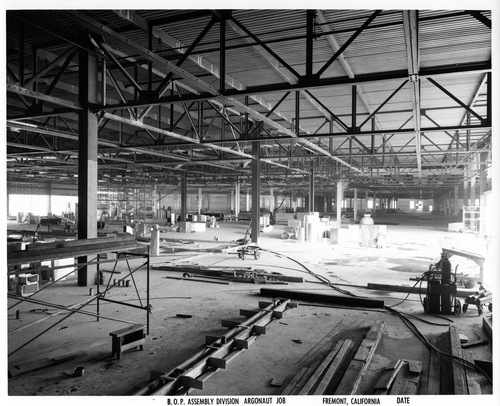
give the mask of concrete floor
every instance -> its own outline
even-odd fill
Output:
[[[150,298],[151,302],[150,331],[143,351],[131,350],[123,354],[121,360],[110,359],[111,343],[110,332],[126,326],[123,322],[100,319],[80,314],[72,315],[8,358],[9,369],[42,361],[70,351],[83,350],[85,354],[71,361],[8,379],[8,395],[84,396],[89,395],[128,395],[148,384],[151,371],[169,371],[203,347],[206,335],[221,335],[227,330],[220,325],[221,319],[243,319],[239,314],[240,309],[258,309],[260,284],[234,283],[227,285],[192,282],[165,278],[183,274],[152,269],[150,273]],[[275,226],[272,231],[261,235],[259,244],[264,250],[258,260],[248,258],[243,261],[233,254],[212,252],[242,237],[247,229],[247,223],[219,223],[219,228],[209,228],[205,233],[185,234],[174,232],[162,233],[161,256],[151,257],[151,265],[191,263],[202,265],[250,267],[291,276],[303,276],[307,282],[272,287],[337,294],[332,288],[321,284],[314,274],[324,277],[339,287],[360,296],[384,300],[388,306],[401,302],[407,294],[365,289],[366,283],[375,283],[414,286],[411,277],[420,277],[440,256],[441,246],[485,250],[484,242],[471,235],[446,233],[446,223],[426,216],[409,218],[401,216],[390,220],[400,225],[389,225],[385,249],[305,243],[279,238],[284,226]],[[268,384],[274,378],[288,379],[324,346],[324,340],[335,325],[343,320],[358,328],[377,319],[386,322],[386,332],[371,366],[371,374],[360,391],[369,395],[374,380],[390,360],[401,358],[421,360],[426,373],[429,352],[398,317],[383,309],[359,309],[305,305],[286,311],[283,319],[272,321],[268,334],[259,337],[250,348],[234,359],[225,370],[219,371],[207,381],[203,391],[195,390],[192,395],[234,395],[279,394],[282,389]],[[13,331],[27,324],[40,320],[57,311],[44,306],[24,303],[8,311],[8,353],[45,330],[68,313],[50,318],[18,333]],[[36,299],[68,305],[80,302],[89,297],[89,287],[78,287],[73,276],[37,294]],[[448,331],[447,321],[425,314],[418,295],[413,294],[395,308],[442,325],[439,326],[413,321],[427,337]],[[472,308],[465,314],[447,317],[455,322],[457,329],[472,341],[485,337],[480,318]],[[114,319],[145,323],[146,312],[121,305],[101,302],[100,315]],[[108,294],[109,298],[138,304],[135,288],[115,287]],[[477,273],[477,266],[471,261],[453,256],[451,265],[459,264],[459,272]],[[472,358],[491,359],[491,344],[469,349]],[[146,297],[145,270],[133,274],[142,300]],[[82,377],[69,376],[78,366],[86,368]],[[485,265],[485,282],[491,276],[491,263]],[[124,275],[128,271],[124,262],[116,268]],[[492,390],[488,383],[482,382],[483,394]],[[28,227],[9,222],[8,229]],[[93,303],[84,308],[94,312],[97,306]],[[176,314],[190,314],[192,318],[178,318]],[[287,257],[302,263],[311,273]],[[266,250],[281,253],[280,257]],[[141,263],[135,259],[130,265]],[[109,271],[112,265],[103,265]],[[15,302],[9,298],[8,306]]]

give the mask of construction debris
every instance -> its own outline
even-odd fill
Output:
[[[28,373],[59,364],[82,357],[82,356],[87,355],[85,351],[80,350],[78,351],[73,351],[60,354],[49,358],[45,358],[35,362],[31,361],[25,364],[15,365],[9,368],[8,373],[9,377],[17,376]]]
[[[263,269],[253,269],[250,267],[218,267],[214,266],[208,267],[192,265],[162,265],[160,266],[152,266],[151,268],[155,270],[171,271],[176,272],[183,272],[183,274],[199,274],[199,277],[209,277],[234,281],[239,282],[257,283],[261,280],[263,280],[267,283],[272,282],[292,282],[303,283],[305,278],[297,277],[287,276],[277,272],[268,272]]]

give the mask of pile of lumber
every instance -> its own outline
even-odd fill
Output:
[[[390,362],[382,373],[374,387],[374,395],[416,395],[419,386],[422,370],[422,366],[421,362],[412,360],[398,359],[398,360]]]
[[[315,358],[309,365],[305,366],[287,382],[281,394],[286,395],[353,395],[357,394],[362,381],[368,372],[371,360],[382,337],[385,326],[383,322],[377,320],[370,328],[363,340],[356,346],[355,341],[347,338],[337,340],[326,356]]]
[[[427,393],[431,395],[444,394],[455,394],[459,395],[476,394],[481,394],[482,390],[479,382],[481,378],[480,374],[473,368],[465,365],[458,360],[445,355],[438,352],[433,349],[430,355],[428,383],[427,386]],[[458,358],[475,363],[469,351],[463,351],[459,333],[454,323],[450,325],[449,330],[439,335],[433,337],[428,341],[440,351]]]

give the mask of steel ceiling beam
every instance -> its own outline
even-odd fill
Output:
[[[326,18],[322,10],[316,10],[316,15],[322,31],[326,36],[326,38],[332,49],[337,53],[341,48],[334,34],[331,30],[331,27]],[[375,115],[377,111],[373,111],[373,110],[364,93],[361,86],[357,86],[356,89],[358,96],[369,114],[369,118],[370,117],[374,116],[376,128],[382,129],[382,127],[376,115]],[[348,60],[343,53],[340,53],[337,58],[342,66],[348,77],[352,79],[355,78],[354,72]],[[392,145],[389,143],[389,147],[392,151]],[[360,127],[362,127],[365,121]],[[369,28],[367,26],[365,29]]]
[[[316,74],[319,78],[328,68],[347,48],[364,30],[382,11],[377,9],[375,12],[370,15],[370,16],[355,32],[334,54],[319,70]]]
[[[249,159],[253,159],[253,155],[229,148],[220,146],[213,143],[207,142],[202,143],[199,139],[195,139],[172,132],[144,124],[135,120],[132,120],[108,113],[103,113],[103,117],[115,121],[121,122],[138,128],[147,129],[152,132],[164,135],[169,137],[178,139],[185,142],[206,147],[229,154],[238,156]],[[267,162],[267,159],[261,159],[262,162],[266,162],[272,165],[283,166],[271,161]],[[141,152],[148,153],[150,152],[146,150],[139,149]],[[176,154],[175,157],[179,157]],[[294,170],[292,167],[290,170]]]
[[[253,51],[257,53],[266,63],[287,82],[293,84],[298,83],[298,76],[293,72],[288,69],[286,65],[282,65],[275,57],[263,48],[256,44],[252,46]],[[247,36],[245,31],[233,20],[228,20],[226,23],[229,28],[235,33],[246,43],[252,42],[251,38]],[[308,95],[303,93],[302,95],[308,100],[323,114],[325,114],[323,110],[314,103]],[[292,125],[292,120],[288,118],[286,121]],[[308,133],[307,129],[299,127],[304,132]],[[252,95],[250,96],[252,99],[256,96]],[[282,113],[277,116],[283,117]]]
[[[485,25],[487,27],[490,29],[491,29],[491,20],[485,16],[479,11],[473,10],[467,10],[468,15],[469,14]]]
[[[179,67],[153,52],[122,35],[102,24],[80,11],[72,11],[68,13],[68,17],[81,26],[101,35],[110,38],[121,45],[133,50],[141,57],[150,62],[154,63],[163,68],[168,70],[181,77],[191,86],[200,91],[207,92],[215,96],[217,92],[214,88],[197,78],[186,70]]]
[[[79,104],[71,101],[48,95],[28,89],[24,88],[17,84],[13,84],[7,83],[6,88],[7,92],[15,93],[22,96],[33,98],[37,100],[41,100],[47,102],[61,106],[71,108],[77,111],[82,109]]]
[[[181,55],[181,59],[185,55],[190,48],[181,41],[173,37],[155,25],[154,21],[150,23],[135,12],[127,10],[123,11],[114,11],[121,17],[133,23],[142,29],[147,31],[148,24],[153,24],[152,30],[152,34],[158,39]],[[218,66],[210,62],[201,54],[189,55],[188,59],[197,66],[206,71],[220,80],[220,70]],[[274,108],[260,96],[256,95],[249,95],[251,99],[268,110],[275,112],[273,113],[290,124],[292,121],[289,117]],[[230,75],[226,74],[225,79],[226,84],[237,90],[244,90],[246,86]],[[213,99],[211,97],[202,97],[197,101]],[[230,19],[225,23],[230,26]],[[141,107],[148,107],[149,103]],[[188,98],[191,96],[183,96]]]
[[[225,97],[229,98],[249,95],[253,96],[257,94],[301,90],[314,88],[331,87],[342,85],[348,85],[408,79],[408,69],[404,70],[381,72],[374,74],[367,74],[357,75],[353,78],[346,77],[321,79],[317,82],[307,85],[300,83],[294,84],[286,83],[282,83],[249,87],[242,89],[230,89],[226,90]],[[444,65],[420,69],[420,78],[467,73],[482,73],[491,71],[491,60],[474,63],[446,65]],[[114,110],[125,109],[131,107],[146,107],[150,105],[181,103],[187,101],[196,101],[214,99],[214,95],[207,93],[196,93],[198,94],[187,95],[182,98],[176,97],[161,97],[154,101],[146,102],[131,102],[123,104],[94,106],[96,111],[103,110]]]
[[[421,126],[421,111],[420,88],[420,80],[419,76],[420,68],[419,42],[418,33],[418,11],[414,10],[402,10],[404,36],[405,36],[406,55],[408,68],[408,73],[412,95],[413,113],[415,133],[416,155],[418,178],[422,177]]]
[[[182,69],[167,61],[163,58],[148,50],[99,23],[90,18],[78,11],[72,11],[71,16],[76,22],[93,31],[109,37],[137,53],[149,61],[156,63],[173,72],[177,75],[185,79],[187,82],[195,87],[208,92],[218,101],[233,108],[242,113],[247,113],[254,118],[263,121],[272,127],[286,134],[296,137],[294,133],[279,124],[250,108],[237,100],[220,95],[214,88]],[[330,154],[317,145],[307,140],[301,140],[302,144],[311,149],[324,151],[330,158],[352,169],[357,172],[362,173],[362,171],[353,167],[347,163]]]
[[[298,79],[302,76],[285,61],[278,55],[267,45],[263,42],[259,40],[255,34],[254,34],[238,20],[232,16],[231,16],[227,23],[234,31],[238,31],[241,36],[245,36],[247,35],[251,38],[270,55],[279,63],[295,76],[296,79]],[[243,32],[246,35],[242,35]]]

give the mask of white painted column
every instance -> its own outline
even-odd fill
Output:
[[[275,212],[274,211],[275,206],[274,191],[273,187],[270,188],[269,201],[269,208],[271,213]]]
[[[354,188],[354,197],[353,208],[354,220],[358,219],[357,218],[358,206],[358,189],[356,188]]]
[[[240,210],[240,182],[238,179],[235,184],[235,216],[239,216]]]
[[[246,210],[247,212],[250,211],[250,193],[249,188],[247,188],[246,197]]]
[[[202,214],[201,213],[202,208],[203,196],[202,188],[200,186],[198,189],[198,215]]]
[[[482,164],[486,157],[486,153],[481,153],[476,156],[477,162],[477,168],[479,171],[479,205],[484,205],[484,195],[486,184],[486,179],[487,181],[486,175],[485,168],[486,170],[486,165]]]
[[[337,183],[336,198],[336,219],[340,227],[341,223],[341,212],[342,204],[344,193],[344,188],[345,182],[341,180],[340,179]]]
[[[471,206],[475,206],[476,194],[476,175],[475,166],[476,165],[472,164],[468,167],[470,167],[470,172],[471,176],[470,183],[470,204]]]
[[[47,215],[50,213],[52,213],[52,186],[50,182],[49,181],[47,188],[48,193],[47,206]]]
[[[464,169],[464,173],[463,192],[463,206],[468,206],[469,204],[469,192],[468,187],[469,189],[468,172],[468,166],[466,165]]]
[[[155,224],[152,231],[151,232],[151,241],[150,245],[151,249],[151,256],[155,257],[160,255],[160,234],[159,225]]]

